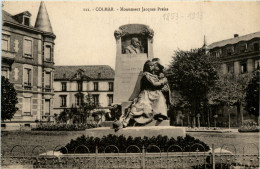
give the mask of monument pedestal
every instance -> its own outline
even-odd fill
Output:
[[[109,128],[111,127],[103,127],[91,129],[86,129],[86,136],[89,136],[102,138],[102,137],[110,134],[114,134],[118,136],[121,135],[123,135],[127,137],[131,136],[134,137],[145,137],[143,136],[151,137],[155,136],[156,137],[159,135],[171,137],[177,139],[178,136],[184,137],[186,136],[186,132],[184,127],[164,126],[143,126],[141,127],[129,127],[118,130],[120,131],[115,132],[114,129]]]

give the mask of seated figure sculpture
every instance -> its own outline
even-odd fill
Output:
[[[131,105],[125,110],[127,111],[122,113],[124,113],[120,118],[120,119],[114,122],[113,126],[116,131],[120,129],[121,128],[128,126],[129,122],[132,118],[136,123],[145,125],[155,119],[156,120],[161,121],[167,119],[167,107],[165,98],[161,90],[164,86],[168,83],[167,78],[161,78],[160,80],[156,74],[154,74],[154,64],[152,61],[148,60],[144,65],[143,72],[143,76],[141,80],[141,91],[138,96],[138,97],[134,99]]]

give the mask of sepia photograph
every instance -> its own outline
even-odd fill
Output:
[[[87,168],[108,168],[173,169],[259,169],[259,140],[260,34],[260,1],[254,1],[92,1],[8,1],[1,1],[2,12],[1,47],[1,169],[62,168],[70,169]]]

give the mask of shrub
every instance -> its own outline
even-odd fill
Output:
[[[59,150],[63,153],[67,153],[66,148],[68,151],[68,153],[74,153],[74,152],[78,146],[84,145],[84,146],[88,147],[90,153],[95,153],[96,145],[99,149],[98,152],[103,152],[107,146],[111,145],[115,145],[119,150],[120,153],[125,153],[126,149],[131,145],[136,145],[140,150],[141,152],[143,145],[146,149],[149,145],[155,145],[159,147],[162,153],[163,152],[167,152],[167,149],[172,145],[178,145],[186,152],[192,151],[196,151],[199,148],[199,151],[205,151],[199,147],[195,147],[191,149],[190,146],[191,146],[196,143],[198,143],[204,146],[206,152],[207,151],[209,150],[209,146],[203,142],[189,135],[188,134],[185,138],[181,137],[178,137],[177,140],[173,138],[169,138],[166,136],[162,136],[160,135],[156,137],[146,137],[140,138],[142,137],[136,137],[134,138],[130,136],[127,139],[126,137],[122,135],[118,136],[110,134],[106,136],[101,137],[103,138],[94,137],[96,138],[83,135],[74,140],[72,139],[66,146],[65,145],[66,149],[64,147]],[[84,148],[78,148],[76,152],[77,153],[88,153],[86,149]],[[139,152],[137,148],[131,147],[133,148],[128,149],[128,152]],[[154,148],[150,148],[148,152],[158,152],[158,150]],[[111,147],[111,150],[105,152],[109,152],[113,151]]]
[[[259,132],[259,126],[256,122],[252,121],[247,121],[249,122],[244,122],[242,126],[237,130],[240,132]]]
[[[37,127],[31,130],[38,131],[79,131],[84,130],[89,128],[93,128],[95,127],[94,125],[86,124],[39,124],[41,125],[37,125]]]

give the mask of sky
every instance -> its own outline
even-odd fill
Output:
[[[116,42],[114,36],[114,31],[124,24],[143,24],[147,25],[154,30],[154,40],[153,44],[154,56],[160,58],[163,65],[167,66],[172,59],[175,50],[179,49],[184,50],[188,50],[201,47],[204,42],[204,35],[208,45],[214,42],[232,38],[236,33],[240,36],[260,31],[259,12],[260,14],[260,2],[220,2],[206,1],[186,2],[182,1],[178,2],[153,2],[149,1],[141,2],[136,1],[130,2],[110,2],[104,1],[100,2],[88,1],[45,1],[45,3],[56,39],[55,41],[54,58],[55,65],[109,65],[115,69],[116,49]],[[25,1],[6,1],[1,8],[14,15],[24,11],[28,11],[32,14],[30,23],[34,26],[40,3],[40,1],[29,2]],[[144,12],[138,12],[120,11],[120,7],[127,8],[156,8],[156,11]],[[113,7],[115,11],[95,11],[98,9],[106,7]],[[158,11],[158,8],[168,8],[168,11]],[[91,11],[83,11],[88,8]]]

